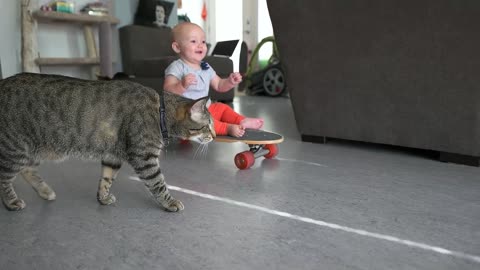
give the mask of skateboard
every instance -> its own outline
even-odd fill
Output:
[[[234,160],[235,165],[241,170],[247,169],[251,167],[255,163],[255,159],[262,156],[268,159],[274,158],[278,153],[278,146],[277,144],[281,143],[284,139],[282,135],[266,131],[260,130],[250,129],[246,129],[245,133],[242,137],[222,136],[217,136],[214,141],[221,142],[227,142],[231,143],[236,142],[241,142],[250,146],[250,150],[238,153],[235,157]]]

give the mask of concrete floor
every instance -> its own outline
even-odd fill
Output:
[[[210,143],[207,152],[196,151],[196,146],[173,144],[162,162],[163,169],[174,196],[183,201],[186,210],[179,213],[166,213],[150,198],[142,183],[136,181],[130,167],[123,168],[112,189],[118,200],[114,206],[100,206],[96,200],[96,190],[100,172],[99,163],[72,160],[61,163],[45,163],[40,172],[57,193],[56,202],[42,201],[21,178],[15,182],[19,195],[27,202],[27,208],[20,212],[10,212],[0,208],[0,269],[271,269],[480,269],[480,168],[438,162],[427,155],[403,149],[375,145],[334,141],[324,145],[300,142],[289,100],[285,98],[254,97],[244,96],[235,98],[234,108],[244,114],[266,118],[265,129],[275,131],[286,136],[276,160],[258,160],[250,170],[239,171],[233,164],[234,154],[247,149],[243,143]]]

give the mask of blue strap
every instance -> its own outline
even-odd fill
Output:
[[[168,146],[169,142],[168,132],[165,117],[165,113],[166,115],[165,108],[164,97],[163,90],[160,95],[160,126],[163,140],[163,144],[166,148]]]

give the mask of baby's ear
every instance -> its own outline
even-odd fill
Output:
[[[177,42],[173,42],[172,44],[172,48],[174,51],[174,52],[178,54],[179,52],[180,54],[180,47],[178,43]]]

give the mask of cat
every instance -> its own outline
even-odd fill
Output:
[[[167,92],[160,95],[154,90],[134,82],[123,80],[99,81],[78,79],[64,76],[28,73],[21,73],[0,81],[0,197],[8,210],[21,210],[26,206],[25,202],[17,196],[12,182],[19,173],[34,188],[40,197],[46,200],[54,200],[56,195],[52,188],[36,173],[41,160],[61,160],[70,157],[101,160],[102,173],[97,192],[97,199],[100,204],[107,205],[114,203],[117,198],[109,191],[123,162],[130,164],[157,201],[168,211],[176,212],[184,209],[182,202],[173,198],[170,194],[160,168],[159,157],[164,141],[161,124],[165,125],[169,136],[197,142],[203,144],[209,143],[215,136],[212,119],[207,109],[208,98],[192,100]],[[161,103],[165,106],[163,114]]]

